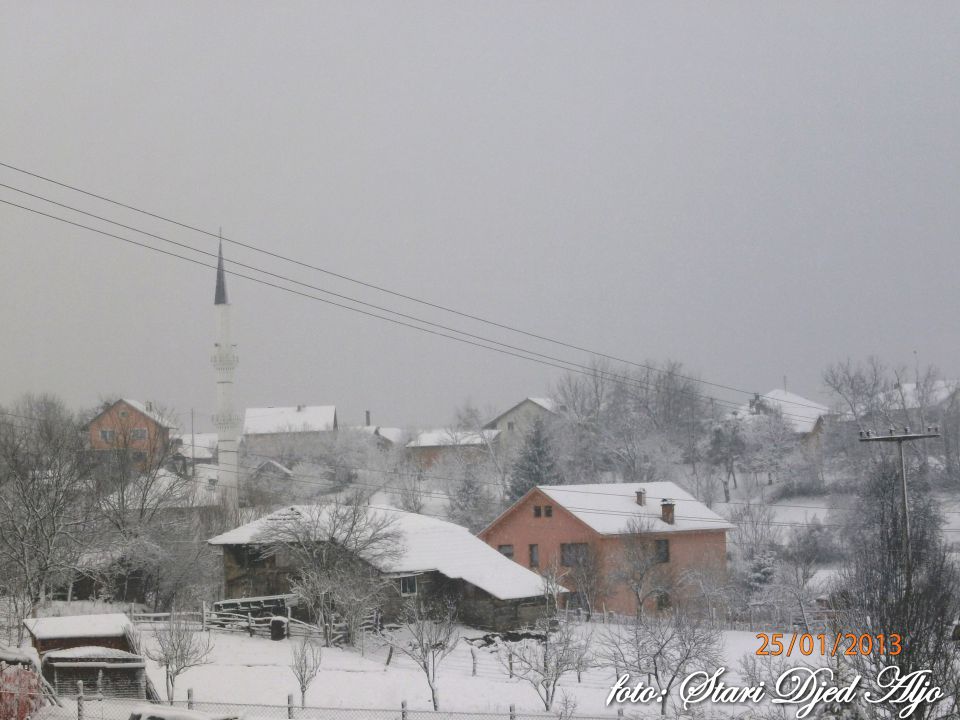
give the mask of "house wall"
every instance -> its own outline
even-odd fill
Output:
[[[528,399],[508,411],[494,421],[488,424],[488,428],[499,430],[508,437],[515,436],[521,439],[531,428],[536,419],[540,418],[547,422],[554,417],[554,414]]]
[[[265,558],[260,557],[260,550],[257,546],[235,545],[226,545],[222,549],[224,593],[226,598],[236,598],[283,594],[290,592],[290,577],[295,569],[278,566],[277,557],[273,556]]]
[[[624,563],[625,544],[622,537],[600,535],[538,489],[534,489],[491,526],[480,533],[479,537],[497,550],[503,545],[514,545],[514,561],[539,572],[555,567],[562,572],[561,543],[587,543],[599,558],[607,577],[611,579],[612,594],[603,602],[607,610],[624,614],[634,614],[637,609],[636,599],[628,584],[616,578]],[[726,572],[726,540],[724,530],[650,533],[649,540],[669,539],[669,561],[656,569],[663,578],[680,578],[685,571],[700,568]],[[691,598],[682,586],[677,586],[670,600],[676,604]],[[531,567],[529,549],[530,544],[537,544],[539,553],[539,567]],[[568,576],[562,582],[569,590],[576,591],[575,584]],[[549,505],[553,508],[553,517],[545,517],[542,509]],[[541,517],[534,517],[534,506],[541,506]],[[655,602],[651,599],[645,609],[650,610]]]
[[[88,428],[89,446],[94,450],[107,450],[120,448],[148,453],[169,444],[169,429],[162,427],[151,418],[125,402],[119,401],[89,423]],[[143,439],[133,439],[132,431],[139,428],[147,429],[147,436]],[[114,430],[115,439],[110,443],[101,437],[101,430]]]
[[[417,573],[417,599],[429,601],[450,597],[456,603],[460,621],[471,626],[497,630],[513,629],[531,624],[543,611],[543,603],[539,598],[516,600],[500,600],[462,580],[449,578],[436,571]],[[290,589],[290,578],[296,569],[278,564],[277,557],[260,558],[257,549],[249,546],[223,546],[223,564],[225,597],[234,598],[288,593]],[[399,577],[391,581],[392,591],[388,592],[381,607],[383,621],[394,622],[400,617],[405,602],[415,596],[401,596]]]

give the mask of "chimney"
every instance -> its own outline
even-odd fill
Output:
[[[636,491],[636,504],[640,506],[645,506],[646,495],[646,491],[644,489],[640,489]]]
[[[146,410],[149,412],[153,412],[153,405],[152,401],[145,401],[144,405]]]
[[[304,407],[303,405],[297,405],[296,410],[298,412],[302,412]]]
[[[371,422],[371,414],[369,410],[365,410],[365,424],[366,426],[370,426]]]
[[[674,524],[674,514],[675,504],[672,500],[664,498],[661,504],[661,517],[662,521],[668,524]]]

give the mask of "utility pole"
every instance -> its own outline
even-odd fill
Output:
[[[903,446],[905,442],[940,437],[939,426],[926,426],[926,432],[911,433],[908,425],[901,433],[897,433],[892,426],[886,435],[876,434],[871,431],[860,431],[860,442],[897,442],[901,469],[901,494],[903,517],[903,550],[905,561],[905,605],[909,606],[909,600],[912,593],[912,566],[907,486],[907,473]]]

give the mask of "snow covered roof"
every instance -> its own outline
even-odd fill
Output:
[[[163,415],[157,411],[153,403],[145,403],[140,401],[122,397],[121,401],[129,405],[153,420],[160,426],[168,428],[175,428],[176,424],[174,420]]]
[[[423,447],[481,446],[495,439],[499,434],[500,430],[484,430],[480,432],[466,431],[460,431],[448,429],[420,432],[416,438],[407,444],[407,448]]]
[[[385,439],[393,444],[397,444],[403,439],[404,433],[403,428],[388,427],[371,425],[365,426],[353,426],[348,429],[361,432]]]
[[[187,459],[194,460],[212,460],[218,445],[218,433],[189,433],[178,436],[176,439],[181,443],[176,453]]]
[[[4,663],[8,665],[33,665],[33,661],[30,655],[16,648],[0,644],[0,663]]]
[[[396,427],[390,427],[378,426],[375,434],[384,438],[395,445],[401,442],[404,438],[405,432],[402,428]]]
[[[23,624],[33,636],[39,640],[69,638],[116,637],[122,637],[126,635],[128,629],[132,628],[129,619],[125,614],[114,613],[112,614],[101,614],[70,616],[35,618],[27,618],[23,620]]]
[[[286,433],[328,431],[336,428],[336,406],[307,406],[301,405],[286,407],[246,408],[243,431],[245,435]]]
[[[771,410],[780,412],[785,422],[789,424],[797,433],[808,433],[812,431],[818,419],[822,416],[830,413],[829,407],[782,389],[774,389],[760,396],[761,403]],[[746,419],[757,414],[753,401],[731,412],[734,417]]]
[[[158,715],[167,720],[218,720],[226,718],[234,718],[237,716],[230,714],[226,714],[205,712],[164,706],[158,709],[157,705],[144,704],[135,706],[130,709],[130,713],[139,717],[149,717],[152,715]]]
[[[81,646],[68,649],[52,650],[43,654],[43,661],[58,660],[89,659],[106,659],[119,660],[142,661],[140,656],[132,653],[100,646]]]
[[[294,475],[293,471],[275,460],[267,459],[260,463],[256,468],[255,472],[259,474],[259,473],[271,471],[276,471],[286,476],[291,477]]]
[[[548,398],[543,398],[529,397],[526,399],[542,407],[547,411],[555,413],[558,411],[558,405],[555,400]]]
[[[436,518],[384,507],[371,507],[366,511],[382,517],[386,512],[396,520],[394,528],[402,537],[398,558],[387,560],[373,561],[381,571],[396,574],[410,574],[431,571],[437,571],[452,579],[462,579],[501,600],[542,596],[543,586],[540,576],[507,558],[461,526]],[[288,521],[291,513],[309,516],[318,512],[316,507],[294,505],[212,538],[208,542],[213,545],[255,544],[267,542],[276,523]]]
[[[485,428],[494,428],[500,420],[511,413],[518,408],[526,403],[532,403],[549,412],[555,414],[565,408],[551,398],[539,397],[527,397],[486,423]]]
[[[680,532],[698,530],[730,530],[735,526],[674,483],[664,482],[537,486],[540,490],[565,509],[596,531],[602,534],[620,534],[626,531],[632,520],[638,519],[653,532]],[[674,501],[674,524],[666,523],[661,518],[661,503],[665,498]],[[636,494],[640,489],[646,492],[645,505],[641,506],[636,503]]]

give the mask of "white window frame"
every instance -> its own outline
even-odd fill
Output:
[[[149,435],[147,428],[143,427],[139,427],[131,429],[131,440],[147,440]]]
[[[110,443],[114,441],[116,436],[116,431],[112,429],[100,429],[99,433],[101,441]]]

